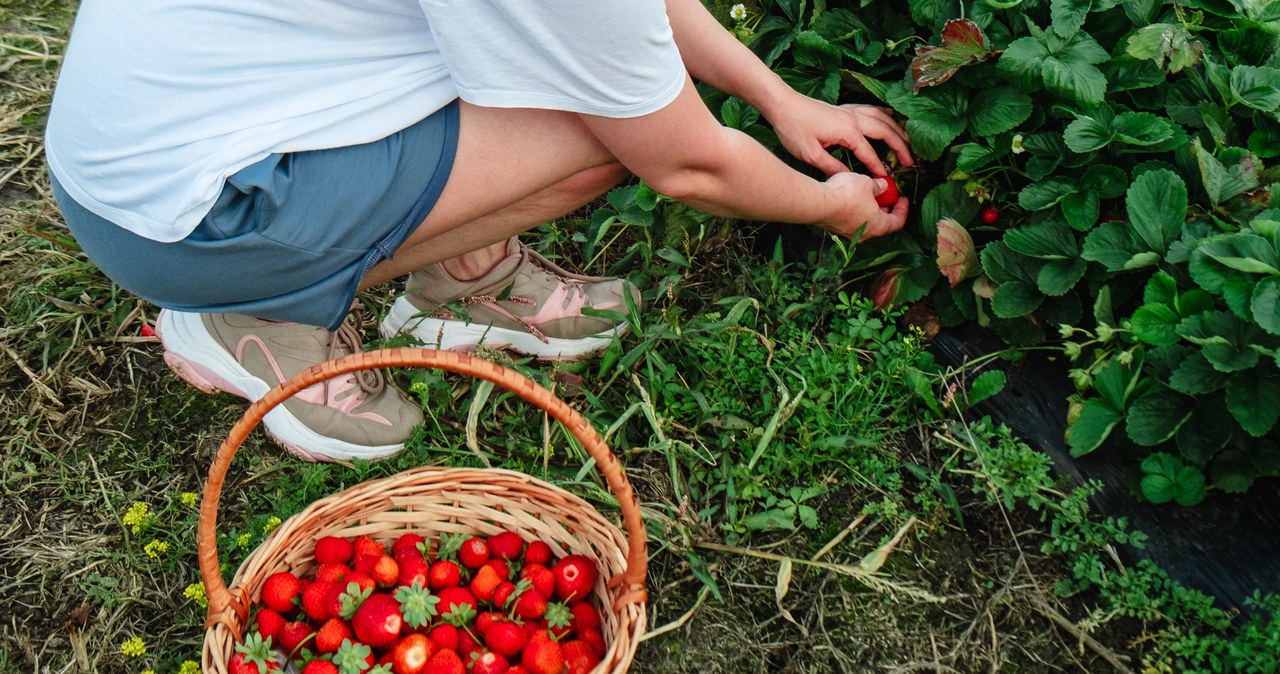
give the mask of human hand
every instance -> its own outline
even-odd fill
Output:
[[[830,154],[826,148],[834,146],[846,146],[874,175],[883,176],[889,174],[878,154],[867,139],[873,138],[884,142],[894,151],[901,165],[910,166],[914,163],[907,144],[908,138],[904,130],[893,120],[891,109],[867,105],[832,105],[797,93],[774,112],[770,119],[782,143],[792,155],[822,170],[829,175],[851,170]]]
[[[823,225],[825,229],[846,238],[857,236],[859,242],[901,230],[904,226],[909,208],[908,199],[900,196],[888,211],[877,204],[876,196],[884,192],[888,186],[885,178],[873,178],[861,174],[845,171],[829,177],[825,185],[835,192],[843,207],[833,220]]]

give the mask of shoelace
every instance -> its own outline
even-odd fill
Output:
[[[359,334],[353,326],[362,323],[363,306],[355,304],[347,320],[332,334],[325,360],[333,360],[346,355],[362,352],[363,346]],[[352,377],[362,392],[368,396],[375,396],[381,393],[385,387],[385,381],[380,370],[357,370],[348,376]],[[325,396],[328,397],[328,387],[330,380],[325,380]]]

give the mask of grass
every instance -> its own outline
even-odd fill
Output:
[[[1081,582],[1082,558],[1098,554],[1102,576],[1125,576],[1101,551],[1124,540],[1123,532],[1089,522],[1080,496],[1048,475],[1046,464],[997,428],[963,421],[970,375],[938,368],[919,335],[848,292],[843,254],[815,237],[784,255],[771,234],[672,207],[650,227],[620,226],[593,245],[601,271],[628,273],[649,290],[632,335],[594,362],[540,366],[486,353],[552,387],[606,433],[639,493],[650,533],[649,634],[633,667],[634,672],[1123,672],[1177,661],[1156,634],[1171,624],[1169,617],[1141,613],[1156,593],[1131,595],[1128,609],[1113,609],[1104,580]],[[203,634],[194,538],[196,498],[217,445],[245,407],[237,398],[199,394],[166,370],[156,341],[140,334],[156,310],[112,285],[82,256],[62,225],[40,159],[40,127],[73,8],[67,3],[29,0],[0,7],[0,65],[6,78],[0,151],[0,507],[0,672],[173,673],[200,657]],[[347,486],[418,465],[501,465],[546,477],[613,513],[611,498],[572,441],[513,398],[440,373],[400,372],[396,382],[420,398],[429,419],[404,453],[380,464],[316,465],[293,460],[255,433],[237,456],[223,494],[219,531],[224,575],[228,575],[278,521]],[[589,212],[541,229],[528,240],[571,265],[587,242]],[[387,288],[364,298],[375,314],[394,290]],[[146,653],[129,656],[123,644],[136,637]],[[1071,552],[1054,548],[1074,535],[1082,542]],[[464,443],[473,415],[476,444]]]

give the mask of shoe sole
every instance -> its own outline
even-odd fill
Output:
[[[206,393],[229,393],[253,402],[266,394],[273,386],[249,372],[234,359],[207,331],[199,314],[161,310],[156,322],[156,332],[165,349],[164,360],[171,370],[189,384]],[[353,459],[375,460],[388,457],[403,449],[403,443],[378,446],[359,445],[317,434],[306,426],[281,403],[266,414],[262,423],[263,431],[288,452],[309,461],[343,461]]]
[[[549,338],[544,342],[528,332],[507,329],[488,325],[426,317],[403,296],[396,300],[380,325],[381,334],[387,338],[402,334],[412,336],[427,346],[448,351],[471,351],[482,345],[489,348],[506,349],[543,360],[576,360],[594,355],[604,350],[615,337],[626,334],[628,327],[625,323],[609,330],[579,339]]]

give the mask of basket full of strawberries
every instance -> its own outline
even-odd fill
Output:
[[[421,349],[391,349],[354,355],[316,367],[281,385],[253,404],[220,447],[206,482],[198,531],[199,561],[209,603],[203,658],[204,672],[220,674],[548,674],[621,673],[628,669],[645,626],[647,554],[643,525],[633,492],[614,456],[588,422],[550,392],[514,371],[462,354]],[[216,514],[221,490],[231,459],[247,435],[275,405],[314,383],[355,370],[402,366],[433,367],[478,377],[507,388],[562,423],[586,447],[618,500],[626,534],[579,497],[530,476],[509,470],[424,467],[365,482],[316,502],[280,525],[242,564],[228,585],[222,581],[216,543]]]

